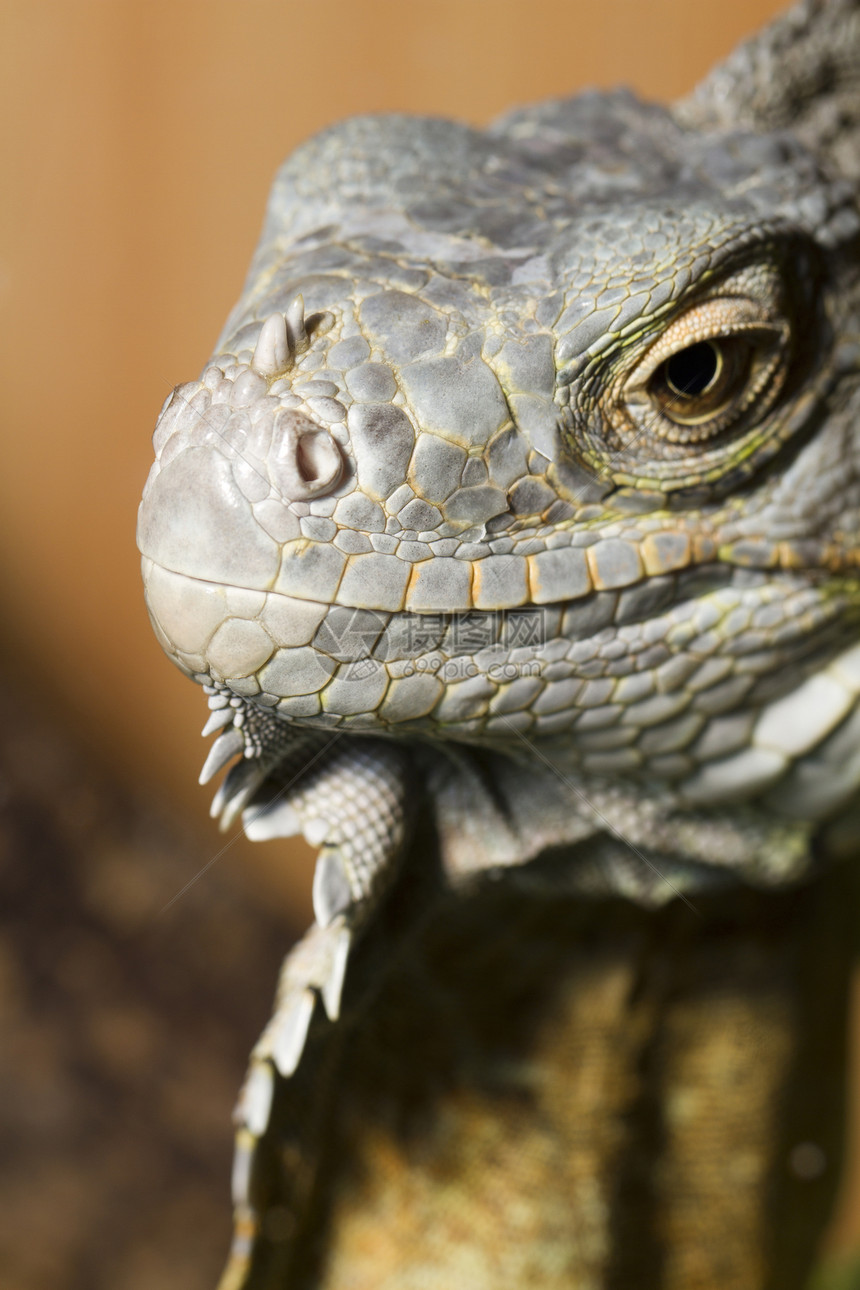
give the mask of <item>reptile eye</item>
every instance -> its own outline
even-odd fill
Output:
[[[772,405],[784,380],[790,352],[788,317],[781,313],[778,297],[770,307],[754,298],[727,294],[705,300],[679,314],[648,348],[632,370],[624,373],[619,412],[612,420],[616,429],[632,434],[640,454],[652,443],[659,460],[688,451],[710,450],[743,432]]]
[[[699,341],[673,353],[654,372],[648,385],[649,394],[663,416],[678,426],[701,425],[717,415],[741,394],[749,376],[750,347],[745,339],[738,337],[717,337]]]
[[[703,341],[687,348],[674,355],[664,364],[666,382],[674,395],[687,397],[697,397],[703,394],[717,381],[723,361],[721,348],[714,341]]]
[[[776,452],[789,433],[793,403],[803,372],[814,362],[823,338],[813,292],[818,282],[799,282],[783,255],[741,262],[718,283],[705,282],[700,297],[642,321],[642,327],[608,336],[594,362],[571,387],[569,418],[562,426],[573,456],[592,470],[608,475],[617,486],[644,492],[685,493],[692,489],[720,492],[738,475],[749,476],[755,463]]]

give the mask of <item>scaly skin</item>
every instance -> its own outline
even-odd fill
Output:
[[[287,965],[275,1016],[258,1049],[243,1107],[249,1143],[265,1126],[274,1066],[291,1075],[300,1059],[318,994],[336,1018],[350,943],[383,895],[419,810],[430,810],[446,880],[454,887],[489,869],[526,865],[551,847],[575,848],[560,882],[567,891],[618,892],[650,904],[723,883],[789,884],[810,871],[816,830],[850,808],[860,786],[858,323],[855,71],[860,29],[855,3],[802,6],[736,55],[674,113],[621,94],[586,94],[513,112],[484,134],[444,120],[361,117],[328,130],[299,149],[279,172],[246,288],[200,380],[177,387],[162,411],[138,529],[148,604],[158,637],[175,664],[208,689],[219,737],[203,775],[239,756],[215,803],[227,824],[241,809],[252,838],[300,833],[323,847],[314,890],[317,926]],[[238,1196],[248,1198],[240,1151]]]

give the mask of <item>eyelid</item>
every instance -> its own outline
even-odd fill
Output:
[[[747,298],[722,296],[702,302],[675,319],[655,341],[629,374],[625,384],[630,393],[644,388],[660,365],[673,355],[699,342],[733,336],[770,334],[774,339],[787,339],[789,330],[787,321],[770,313],[761,303]]]

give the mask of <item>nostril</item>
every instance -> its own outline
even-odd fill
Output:
[[[312,447],[309,441],[310,436],[306,436],[299,440],[296,450],[296,463],[299,474],[302,480],[307,483],[314,482],[317,477],[317,472],[314,467]]]
[[[282,411],[276,418],[273,451],[270,461],[270,470],[276,486],[287,500],[303,500],[315,497],[334,488],[341,478],[344,462],[339,447],[328,431],[318,426],[302,415],[291,411]]]
[[[336,482],[340,475],[342,463],[339,451],[329,435],[324,431],[302,435],[298,440],[296,448],[296,462],[299,475],[305,483],[326,487]]]

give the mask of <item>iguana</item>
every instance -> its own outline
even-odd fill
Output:
[[[852,0],[823,0],[793,9],[719,66],[692,96],[667,110],[623,92],[590,92],[512,111],[484,132],[445,120],[396,116],[350,119],[307,142],[279,170],[245,289],[200,379],[175,388],[163,407],[137,529],[149,612],[164,651],[208,693],[214,742],[201,781],[232,763],[212,806],[225,828],[240,815],[251,839],[301,834],[320,850],[313,887],[315,924],[285,962],[274,1016],[257,1046],[240,1103],[236,1169],[237,1242],[224,1285],[495,1286],[741,1285],[715,1267],[653,1281],[624,1279],[611,1247],[612,1205],[584,1165],[565,1231],[579,1230],[577,1252],[542,1235],[517,1239],[520,1262],[469,1216],[468,1168],[456,1151],[428,1191],[446,1192],[443,1246],[401,1243],[387,1271],[361,1261],[393,1202],[375,1197],[350,1254],[321,1256],[319,1233],[335,1221],[344,1175],[326,1173],[326,1070],[350,1083],[350,1017],[374,1024],[373,989],[404,966],[433,909],[449,910],[460,976],[477,973],[486,931],[537,907],[567,911],[571,937],[627,917],[615,896],[642,906],[741,908],[751,886],[775,902],[824,863],[823,829],[845,840],[860,782],[858,233],[860,6]],[[519,1221],[507,1179],[535,1198],[546,1188],[546,1159],[528,1185],[504,1155],[508,1119],[489,1126],[503,1231]],[[514,1084],[540,1078],[539,1045],[524,1043]],[[648,1027],[641,1017],[600,1050],[640,1045]],[[584,1003],[593,1027],[615,1013]],[[622,1095],[605,1124],[624,1121]],[[464,1231],[449,1229],[461,1203]]]

